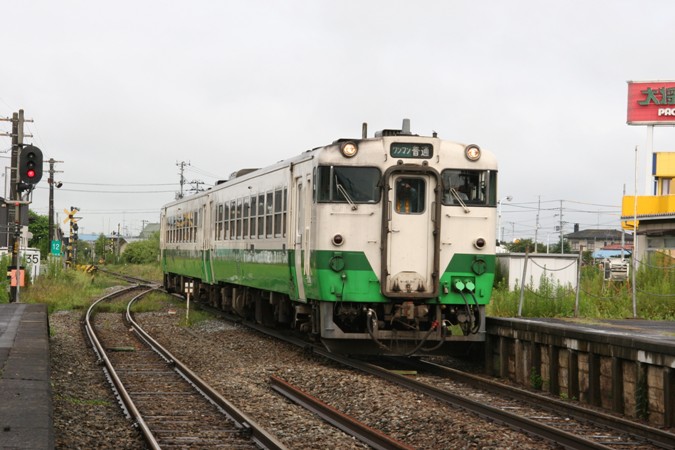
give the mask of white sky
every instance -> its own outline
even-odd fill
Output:
[[[0,1],[0,118],[22,109],[33,122],[25,126],[36,137],[25,139],[42,148],[45,157],[63,161],[55,178],[64,184],[55,193],[55,208],[62,222],[64,208],[81,207],[80,233],[111,232],[118,227],[135,236],[144,221],[157,222],[161,205],[173,200],[179,181],[177,161],[191,162],[185,177],[211,184],[240,168],[264,166],[342,137],[360,137],[362,121],[369,123],[369,134],[381,128],[400,128],[402,118],[411,118],[412,132],[429,136],[434,129],[442,138],[476,144],[495,153],[500,161],[500,197],[512,196],[514,201],[502,203],[503,238],[534,237],[537,202],[541,198],[539,242],[545,242],[558,223],[561,199],[566,233],[578,222],[582,228],[618,228],[623,187],[633,194],[636,146],[640,146],[638,191],[645,191],[647,127],[626,125],[627,80],[675,80],[672,38],[674,1],[451,1],[298,1],[47,1]],[[663,126],[654,132],[655,151],[675,151],[675,129]],[[48,187],[46,172],[30,207],[42,215],[48,212]],[[7,163],[11,139],[0,136],[0,155]],[[12,131],[9,123],[0,121],[0,132]]]

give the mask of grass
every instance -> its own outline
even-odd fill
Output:
[[[93,406],[108,406],[112,404],[109,401],[104,399],[92,399],[88,400],[86,399],[82,399],[70,396],[62,396],[58,395],[54,397],[57,400],[62,400],[62,401],[76,405]]]
[[[642,319],[653,320],[675,320],[675,260],[667,255],[657,254],[652,256],[651,260],[641,266],[636,275],[636,296],[637,316]],[[633,292],[631,280],[624,282],[605,282],[602,270],[596,266],[583,266],[582,270],[579,294],[579,308],[578,317],[589,319],[616,319],[633,318]],[[532,285],[526,287],[523,298],[522,317],[574,317],[576,293],[570,286],[563,286],[553,283],[548,279],[542,278],[538,289],[533,289]],[[520,290],[509,290],[504,282],[500,281],[494,288],[492,300],[486,311],[489,316],[513,317],[517,316],[520,299]]]
[[[163,279],[163,274],[159,264],[121,264],[119,265],[108,265],[104,267],[110,271],[154,282],[161,283]]]
[[[66,270],[56,263],[48,263],[47,273],[41,276],[31,285],[21,290],[21,302],[46,303],[50,312],[62,310],[79,310],[89,306],[91,299],[99,297],[109,288],[120,284],[119,280],[99,272],[93,275],[74,270]],[[675,260],[665,255],[656,255],[651,260],[641,266],[637,274],[637,310],[639,318],[653,320],[675,320]],[[595,266],[582,266],[578,318],[593,319],[621,318],[633,318],[632,287],[630,282],[608,282],[604,280],[602,271]],[[574,317],[576,294],[569,286],[561,286],[543,278],[537,290],[530,286],[525,289],[521,316],[526,317]],[[509,289],[503,280],[494,287],[492,299],[487,309],[488,316],[517,317],[521,292]],[[163,277],[158,264],[146,265],[130,265],[108,266],[109,270],[159,282]],[[187,324],[185,320],[185,302],[175,299],[178,318],[182,319],[181,323],[190,326],[212,317],[208,313],[194,309],[192,304]],[[158,311],[165,302],[164,294],[154,293],[135,305],[134,312]],[[7,303],[6,287],[0,290],[0,303]],[[106,308],[116,310],[114,304]]]

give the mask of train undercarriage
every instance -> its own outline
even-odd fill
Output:
[[[196,279],[174,274],[164,274],[164,287],[169,291],[185,296],[187,283],[192,282],[193,300],[268,327],[283,327],[303,333],[316,342],[320,340],[330,351],[347,354],[381,354],[385,355],[448,354],[463,355],[469,353],[475,345],[485,340],[485,321],[484,306],[465,301],[465,305],[452,305],[430,304],[418,301],[398,301],[390,303],[334,302],[309,301],[305,303],[292,301],[285,294],[231,284],[208,284]]]

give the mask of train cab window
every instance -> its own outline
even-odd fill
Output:
[[[466,204],[482,206],[495,206],[496,175],[496,171],[479,170],[447,169],[441,172],[442,186],[442,204],[446,206]]]
[[[411,177],[399,177],[395,183],[395,209],[398,214],[418,214],[424,212],[425,206],[426,184],[424,179]]]
[[[318,169],[318,176],[317,187],[318,191],[317,198],[317,202],[352,203],[356,203],[360,204],[369,203],[378,203],[380,199],[380,189],[379,185],[381,177],[380,169],[373,167],[360,167],[320,166]]]

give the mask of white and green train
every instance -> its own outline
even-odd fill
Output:
[[[497,163],[494,155],[475,146],[411,134],[408,120],[404,120],[402,130],[383,130],[368,139],[365,123],[361,139],[340,139],[265,168],[241,170],[208,191],[164,205],[161,212],[161,258],[166,289],[185,294],[187,283],[192,283],[194,299],[264,324],[295,329],[320,339],[331,350],[348,353],[396,354],[443,353],[465,349],[469,344],[484,341],[485,305],[489,303],[494,279],[497,188]]]

